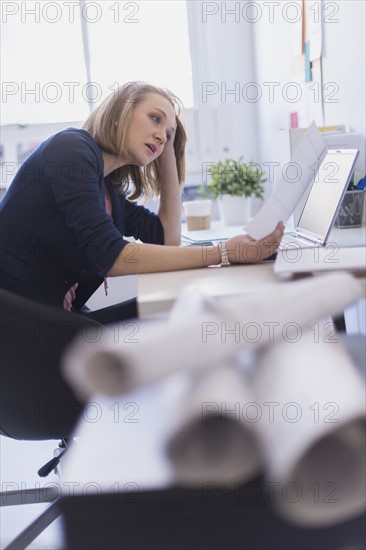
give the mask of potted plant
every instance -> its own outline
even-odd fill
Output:
[[[267,180],[264,173],[257,164],[253,163],[245,164],[242,161],[244,157],[242,155],[237,162],[231,159],[226,159],[215,164],[210,165],[207,169],[208,174],[212,177],[206,185],[201,187],[200,191],[203,195],[217,200],[221,219],[225,225],[239,225],[247,222],[250,216],[250,198],[253,196],[259,198],[263,198],[264,190],[263,185]]]

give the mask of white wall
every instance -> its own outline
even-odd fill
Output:
[[[323,88],[333,82],[338,89],[334,96],[328,99],[337,99],[336,103],[324,102],[324,125],[346,124],[351,131],[365,133],[365,2],[356,0],[339,0],[331,3],[337,9],[337,13],[331,17],[327,14],[322,16],[323,40]],[[268,17],[264,17],[253,26],[256,75],[257,82],[262,85],[267,81],[278,81],[281,89],[289,82],[293,81],[291,40],[292,24],[286,21],[279,10],[278,15],[271,24]],[[271,155],[274,130],[289,127],[289,113],[296,110],[296,104],[286,102],[281,95],[277,94],[275,102],[271,103],[264,98],[258,104],[258,127],[261,147],[260,154],[262,160],[272,160]],[[332,20],[338,18],[338,22],[326,22],[327,18]]]
[[[289,127],[289,112],[303,108],[302,102],[290,103],[283,92],[288,84],[294,81],[292,40],[294,12],[290,6],[296,2],[260,1],[253,2],[189,2],[189,18],[196,102],[203,115],[208,105],[218,110],[218,115],[211,113],[199,127],[203,162],[209,160],[209,151],[205,151],[206,143],[211,144],[217,135],[218,145],[206,147],[213,151],[213,157],[244,155],[262,163],[276,161],[276,130]],[[321,14],[323,37],[323,88],[327,85],[328,98],[337,102],[324,104],[324,125],[345,124],[350,131],[365,133],[365,10],[366,2],[358,0],[339,0],[335,2],[324,2]],[[220,90],[234,89],[237,82],[240,88],[239,103],[232,94],[222,96],[218,93],[208,97],[206,104],[202,100],[202,87],[206,81],[216,83]],[[253,88],[245,88],[253,80],[262,94],[257,103],[251,103]],[[328,96],[331,89],[338,89],[333,96]],[[273,85],[273,97],[269,96]],[[233,15],[227,12],[234,9]]]
[[[331,25],[324,25],[325,45],[325,51],[323,75],[325,82],[336,82],[339,87],[339,103],[325,103],[324,107],[325,119],[325,124],[331,124],[335,121],[349,124],[350,130],[366,135],[366,101],[365,97],[366,63],[365,57],[366,53],[365,33],[366,17],[366,2],[358,0],[342,0],[337,2],[339,9],[338,17],[339,23]]]
[[[283,14],[284,6],[290,7],[294,2],[275,1],[237,2],[204,2],[196,0],[188,2],[188,11],[195,99],[197,108],[186,113],[188,136],[187,156],[188,164],[187,183],[200,183],[205,177],[203,163],[214,162],[225,157],[237,158],[243,153],[245,161],[272,162],[276,153],[275,132],[281,128],[289,128],[289,111],[296,110],[297,106],[286,101],[282,95],[283,88],[294,79],[292,68],[292,38],[293,26]],[[353,131],[365,134],[365,2],[361,0],[340,0],[329,2],[324,0],[323,4],[336,8],[336,15],[327,19],[338,19],[337,23],[323,22],[323,85],[334,82],[338,87],[337,103],[324,103],[324,124],[344,123]],[[48,128],[40,126],[38,130],[33,125],[22,130],[3,127],[3,140],[6,144],[5,159],[9,162],[16,160],[16,143],[34,139],[37,143],[42,132],[46,132],[42,139],[51,133]],[[279,83],[274,89],[274,101],[269,100],[270,83]],[[255,90],[261,90],[262,95],[257,102],[253,101]],[[271,4],[275,20],[270,20]],[[2,184],[10,182],[9,174],[6,182],[2,179]]]
[[[240,2],[188,2],[188,8],[195,102],[198,109],[201,155],[201,162],[214,162],[225,157],[238,158],[242,153],[245,157],[245,161],[256,160],[258,156],[258,142],[256,128],[256,104],[242,101],[242,86],[254,79],[253,30],[252,25],[238,17],[238,9],[235,14],[227,12]],[[227,3],[227,11],[221,7]]]

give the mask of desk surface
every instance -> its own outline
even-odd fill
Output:
[[[139,314],[141,318],[163,314],[169,311],[177,297],[184,287],[192,285],[201,289],[207,294],[218,298],[226,296],[231,296],[256,291],[264,291],[280,284],[281,280],[273,273],[273,262],[264,262],[260,264],[235,265],[225,268],[214,266],[207,268],[170,272],[137,275],[137,291]],[[341,229],[333,228],[328,242],[336,243],[340,246],[366,245],[366,226],[360,228]],[[210,239],[210,231],[204,232],[200,231],[200,237],[207,233],[204,237]],[[227,230],[237,234],[240,227],[235,227]],[[366,295],[366,281],[363,277],[364,294]],[[219,227],[217,222],[213,229],[216,233]],[[195,231],[186,233],[193,236]]]
[[[265,290],[281,283],[273,272],[273,263],[268,263],[248,265],[235,265],[225,268],[214,266],[207,268],[170,272],[147,274],[139,275],[137,281],[137,290],[139,313],[140,317],[167,312],[183,288],[190,285],[203,290],[210,296],[220,297],[246,293],[258,290]]]

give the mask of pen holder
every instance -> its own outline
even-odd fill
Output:
[[[365,190],[354,190],[352,191],[347,191],[344,197],[338,212],[335,222],[336,227],[340,228],[361,227],[362,223]]]

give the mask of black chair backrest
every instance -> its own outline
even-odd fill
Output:
[[[0,308],[1,322],[0,345],[0,433],[16,439],[34,440],[57,439],[70,437],[83,406],[63,379],[60,369],[61,360],[63,353],[76,336],[84,337],[89,341],[96,341],[101,333],[102,327],[97,323],[80,315],[56,309],[15,294],[5,289],[0,289]]]

